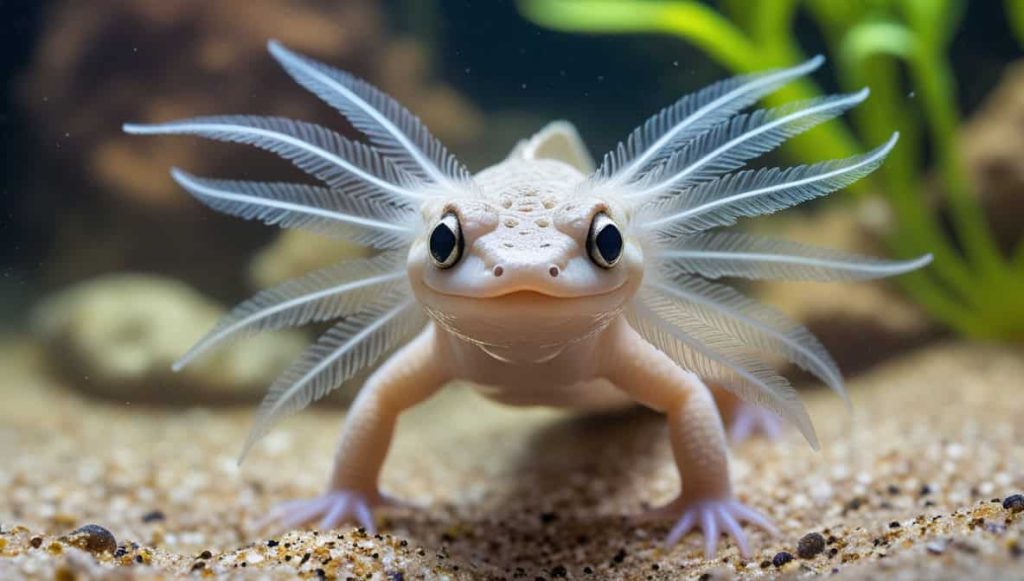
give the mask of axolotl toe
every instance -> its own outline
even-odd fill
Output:
[[[242,455],[279,419],[319,399],[363,368],[390,354],[365,383],[349,411],[325,494],[280,506],[269,517],[290,527],[310,523],[329,528],[351,520],[373,530],[373,509],[386,502],[377,481],[399,415],[455,380],[471,381],[484,395],[506,404],[564,406],[588,411],[637,403],[664,414],[681,485],[677,498],[655,514],[672,522],[669,544],[696,527],[704,532],[708,557],[714,554],[720,533],[733,537],[743,555],[749,552],[742,523],[771,529],[770,521],[735,498],[730,480],[726,432],[709,383],[791,421],[816,448],[815,431],[798,395],[765,357],[789,359],[843,395],[842,375],[821,344],[803,327],[714,279],[730,277],[827,281],[876,278],[905,272],[927,264],[929,256],[897,263],[722,230],[743,218],[774,212],[836,191],[874,170],[896,143],[896,135],[873,151],[851,158],[790,168],[742,169],[746,162],[865,100],[867,92],[825,97],[778,108],[744,112],[765,95],[821,66],[820,57],[791,68],[727,80],[685,97],[648,119],[596,167],[571,124],[558,121],[518,145],[506,160],[473,175],[408,111],[371,84],[270,43],[270,52],[297,81],[340,112],[367,137],[368,143],[353,141],[321,126],[286,119],[248,116],[209,117],[124,128],[135,134],[187,134],[255,146],[282,156],[321,182],[317,185],[203,179],[175,169],[172,176],[185,189],[215,210],[267,223],[326,232],[378,250],[373,257],[346,262],[258,294],[232,311],[178,363],[179,367],[225,341],[259,331],[341,319],[270,387]]]

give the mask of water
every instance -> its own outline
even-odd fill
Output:
[[[210,169],[256,167],[261,176],[286,175],[287,168],[235,147],[208,147],[192,141],[120,142],[120,147],[138,150],[139,157],[110,160],[104,150],[120,140],[117,129],[123,121],[198,114],[285,112],[339,126],[345,125],[279,73],[260,45],[267,36],[293,37],[302,49],[304,36],[317,57],[404,92],[398,98],[433,122],[437,134],[475,170],[496,162],[518,141],[551,119],[566,118],[577,124],[595,156],[609,149],[643,118],[681,95],[730,73],[686,41],[669,35],[579,35],[542,29],[523,18],[513,2],[389,2],[348,9],[311,1],[277,27],[278,7],[255,8],[244,26],[236,26],[230,10],[156,9],[144,3],[135,8],[86,8],[87,2],[5,2],[3,68],[4,208],[2,287],[6,296],[5,320],[21,320],[33,296],[103,272],[124,270],[158,272],[190,281],[221,300],[233,300],[250,288],[237,269],[254,250],[273,238],[272,230],[209,215],[174,190],[153,153],[199,148],[218,159]],[[951,49],[961,106],[969,111],[978,105],[1019,50],[1006,27],[1001,7],[970,6]],[[822,51],[828,43],[805,14],[795,28],[807,54]],[[826,89],[834,88],[834,76],[828,70],[818,75]],[[215,251],[218,269],[196,266],[211,259]],[[440,87],[433,95],[422,95],[422,86]],[[74,14],[79,23],[61,23],[66,14]]]
[[[211,2],[53,0],[0,2],[0,129],[3,157],[0,206],[0,397],[0,489],[0,536],[0,578],[8,556],[29,554],[29,537],[7,541],[13,522],[50,539],[93,521],[160,553],[160,567],[180,566],[207,548],[239,556],[255,537],[244,528],[273,501],[311,492],[327,470],[333,428],[369,370],[348,378],[321,413],[309,412],[253,449],[254,469],[233,464],[257,403],[279,375],[329,323],[269,333],[218,351],[177,374],[170,368],[229,307],[264,289],[323,266],[365,258],[373,252],[346,241],[278,229],[216,213],[192,199],[170,176],[172,166],[203,177],[312,183],[303,173],[264,151],[189,137],[125,135],[121,126],[217,114],[275,115],[323,124],[353,139],[363,139],[343,118],[288,77],[266,49],[268,39],[369,80],[413,111],[472,172],[491,166],[553,119],[572,121],[597,162],[648,117],[685,94],[734,75],[796,65],[819,53],[829,58],[823,67],[765,99],[768,107],[869,86],[873,95],[856,109],[755,160],[751,168],[785,167],[859,155],[902,136],[881,169],[831,196],[771,217],[740,221],[739,228],[889,260],[934,255],[930,266],[889,282],[789,283],[730,280],[739,290],[770,303],[817,334],[850,385],[856,408],[881,428],[852,434],[839,398],[826,397],[815,375],[836,388],[841,376],[807,337],[762,311],[750,310],[713,345],[724,350],[736,332],[748,343],[776,322],[786,329],[765,341],[799,365],[766,360],[801,389],[831,456],[808,458],[794,429],[767,462],[738,447],[745,500],[798,499],[776,508],[801,526],[773,545],[772,555],[805,531],[821,530],[820,514],[843,514],[885,485],[908,492],[934,483],[942,497],[888,497],[834,526],[852,536],[912,519],[923,506],[965,518],[983,497],[1004,497],[1024,486],[1019,441],[1020,410],[1006,405],[1024,337],[1023,177],[1021,43],[1002,2],[803,2],[790,18],[776,18],[789,3],[601,1],[356,0]],[[468,511],[481,540],[494,511],[521,514],[525,539],[575,537],[578,528],[597,528],[610,539],[590,547],[621,547],[617,520],[594,527],[585,511],[617,516],[675,488],[674,472],[652,470],[636,479],[651,484],[652,498],[620,498],[594,492],[556,517],[532,515],[564,503],[562,483],[535,487],[564,452],[592,491],[603,489],[598,476],[623,466],[603,449],[616,445],[661,455],[624,465],[638,470],[670,461],[660,415],[561,422],[537,410],[521,425],[507,409],[480,408],[460,390],[414,415],[421,431],[397,442],[406,477],[390,479],[407,496],[433,496],[464,511],[473,469],[521,461],[524,480]],[[399,520],[398,534],[433,553],[449,546],[461,567],[482,576],[523,566],[533,576],[566,570],[539,541],[496,558],[495,570],[474,559],[492,548],[445,538],[462,526],[440,508],[425,521]],[[801,478],[744,476],[763,464],[811,470],[815,493],[771,488]],[[414,472],[426,454],[469,440],[464,465]],[[740,416],[719,402],[729,429],[774,431],[776,416]],[[570,544],[559,552],[574,575],[610,558]],[[645,534],[629,536],[631,573],[652,571]],[[680,261],[676,278],[737,272]],[[679,188],[673,211],[684,212],[686,196],[714,195],[714,191]],[[166,537],[140,516],[166,511]],[[686,360],[710,382],[722,368]],[[893,56],[909,37],[928,51]],[[664,559],[682,562],[700,553],[694,545]],[[652,20],[642,16],[657,5],[670,7]],[[470,434],[490,433],[505,449]],[[202,511],[190,504],[191,491],[204,502]],[[963,453],[946,460],[946,443]],[[990,534],[991,552],[1005,551]],[[946,469],[965,458],[969,468]]]

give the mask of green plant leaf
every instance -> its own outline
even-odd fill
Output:
[[[852,70],[863,65],[866,60],[880,54],[895,56],[904,59],[910,58],[916,48],[916,39],[913,32],[903,25],[894,21],[876,21],[859,24],[851,28],[842,41],[839,56],[842,66]]]
[[[519,9],[526,18],[542,26],[561,31],[617,34],[647,32],[669,33],[686,38],[707,52],[715,59],[736,71],[751,71],[751,61],[757,59],[758,51],[742,31],[716,10],[700,2],[683,0],[649,1],[621,0],[519,0]]]
[[[965,3],[960,0],[900,0],[899,3],[910,27],[921,35],[922,41],[937,51],[941,51],[948,45],[961,22],[965,7]]]
[[[1005,7],[1008,23],[1019,44],[1024,48],[1024,0],[1005,0]]]

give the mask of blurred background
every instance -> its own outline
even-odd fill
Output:
[[[285,333],[255,339],[226,350],[183,375],[171,375],[166,367],[231,304],[285,278],[362,251],[336,242],[216,215],[179,190],[167,175],[172,165],[209,177],[292,178],[290,166],[256,150],[187,138],[137,138],[120,133],[124,121],[150,122],[217,113],[271,114],[314,121],[356,135],[338,115],[289,80],[264,50],[268,38],[368,79],[411,109],[474,171],[496,162],[517,142],[554,118],[575,122],[595,156],[607,151],[645,118],[685,93],[730,75],[792,64],[819,52],[830,59],[811,81],[780,92],[772,103],[870,85],[874,96],[849,119],[830,123],[783,149],[765,163],[797,163],[864,152],[898,128],[904,137],[884,170],[847,192],[757,226],[808,242],[892,257],[934,252],[937,261],[927,272],[892,283],[842,285],[830,292],[817,285],[767,285],[750,289],[806,322],[836,354],[843,371],[854,373],[943,336],[1013,343],[1024,339],[1024,201],[1024,61],[1018,63],[1024,25],[1022,3],[905,0],[721,2],[618,0],[336,0],[304,1],[25,0],[0,2],[3,170],[0,320],[8,340],[41,345],[64,380],[97,395],[160,402],[253,400],[309,337]]]

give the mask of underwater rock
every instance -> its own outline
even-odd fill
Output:
[[[960,146],[971,178],[982,201],[990,225],[1001,248],[1008,251],[1015,247],[1022,235],[1021,224],[1024,220],[1024,113],[1024,61],[1019,61],[1006,68],[1001,82],[986,99],[979,109],[964,126],[960,141]]]
[[[1014,513],[1024,512],[1024,495],[1018,494],[1007,496],[1003,501],[1002,506],[1007,510]]]
[[[181,282],[161,277],[137,274],[119,274],[106,276],[82,283],[41,302],[32,313],[32,324],[35,334],[44,342],[53,365],[70,381],[90,393],[123,400],[162,403],[214,403],[250,400],[258,397],[287,364],[296,358],[307,342],[305,336],[296,332],[281,332],[262,334],[210,353],[178,373],[171,372],[171,364],[216,323],[223,309]]]
[[[108,553],[113,554],[117,547],[116,539],[112,533],[104,527],[93,524],[88,524],[73,531],[61,539],[69,544],[92,553]]]
[[[825,538],[819,533],[814,532],[804,535],[799,541],[797,551],[798,556],[802,559],[811,559],[824,551],[826,543]]]
[[[400,37],[390,30],[382,2],[371,0],[336,2],[290,2],[286,0],[251,0],[242,11],[236,4],[193,0],[105,0],[98,2],[59,1],[48,3],[37,48],[16,93],[31,146],[33,163],[24,169],[27,185],[22,214],[16,217],[27,231],[38,232],[37,243],[31,250],[44,265],[43,275],[50,288],[113,270],[161,270],[223,299],[244,290],[244,276],[226,276],[219,264],[240,273],[245,257],[272,237],[270,229],[221,216],[190,199],[168,176],[167,167],[178,166],[202,176],[235,175],[253,179],[294,180],[297,174],[287,163],[268,163],[268,154],[242,146],[229,147],[190,139],[140,139],[122,134],[121,125],[127,121],[161,121],[222,111],[303,118],[357,136],[335,111],[295,86],[265,50],[267,40],[276,37],[294,49],[357,74],[408,103],[444,142],[458,148],[474,141],[481,131],[481,113],[451,87],[435,80],[428,54],[431,48]],[[73,206],[54,221],[54,208],[66,208]]]
[[[794,560],[793,554],[785,551],[781,551],[774,555],[772,560],[772,564],[777,568],[781,568],[788,563]]]

